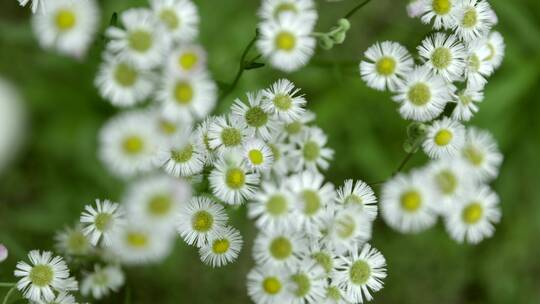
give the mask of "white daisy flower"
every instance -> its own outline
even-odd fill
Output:
[[[72,290],[77,290],[77,283],[74,279],[70,277],[70,273],[67,265],[61,257],[52,255],[52,253],[47,251],[41,252],[37,250],[31,250],[28,255],[31,264],[21,261],[17,263],[14,275],[20,278],[16,285],[18,290],[22,292],[24,297],[33,301],[52,301],[55,297],[55,291],[60,292]]]
[[[291,145],[284,142],[284,138],[277,136],[270,140],[267,144],[270,149],[271,149],[273,158],[273,164],[271,172],[279,176],[285,176],[290,170],[290,160],[289,156],[290,152],[293,149]]]
[[[494,70],[495,69],[499,68],[501,64],[504,57],[505,51],[505,45],[503,36],[497,31],[493,31],[488,35],[487,39],[486,44],[490,52],[488,56],[481,59],[488,62],[493,66]]]
[[[118,258],[122,263],[130,265],[136,265],[160,262],[169,255],[175,240],[174,236],[170,230],[164,230],[157,227],[146,226],[134,221],[129,221],[126,225],[114,230],[111,236],[112,241],[110,249],[114,256]]]
[[[280,16],[286,14],[292,14],[296,18],[304,20],[307,23],[311,23],[313,27],[318,17],[314,1],[310,0],[263,0],[258,15],[263,19],[267,21],[279,21]]]
[[[499,208],[499,199],[496,193],[491,190],[488,186],[483,185],[478,188],[467,192],[460,198],[457,205],[449,212],[445,222],[447,231],[453,239],[461,243],[466,242],[466,243],[477,244],[485,238],[490,238],[493,234],[495,229],[493,225],[499,222],[501,217],[501,212]]]
[[[120,267],[112,265],[102,267],[96,264],[94,267],[94,271],[89,273],[85,274],[81,282],[81,294],[86,297],[90,295],[97,300],[101,299],[109,295],[111,291],[116,292],[124,285],[125,279],[124,274]]]
[[[0,173],[4,173],[5,168],[13,164],[14,164],[13,159],[18,156],[19,149],[26,138],[27,118],[27,104],[22,98],[20,93],[14,84],[0,76]]]
[[[186,177],[192,176],[201,173],[203,170],[206,156],[203,145],[200,141],[199,136],[195,133],[191,133],[191,130],[187,129],[185,131],[178,135],[170,146],[163,147],[158,154],[157,160],[158,164],[164,168],[165,172],[172,176],[177,177],[181,176]]]
[[[428,66],[421,66],[414,69],[406,78],[403,84],[400,85],[393,99],[401,104],[399,111],[403,118],[419,121],[428,121],[433,119],[442,113],[447,102],[451,100],[451,96],[455,89],[453,85],[448,84],[441,76],[433,75]]]
[[[287,123],[295,121],[301,118],[305,112],[304,106],[307,102],[303,94],[299,94],[300,89],[295,87],[295,85],[290,81],[286,79],[280,79],[262,92],[263,98],[263,110],[272,113],[280,121]]]
[[[58,251],[66,255],[79,256],[83,256],[88,254],[92,252],[93,248],[89,238],[84,232],[81,224],[78,224],[74,227],[67,227],[63,230],[55,234],[55,239],[56,243],[55,246]]]
[[[259,139],[249,139],[245,144],[242,151],[243,157],[248,167],[252,170],[256,172],[266,172],[271,169],[273,162],[273,154],[271,148],[266,145],[265,142]]]
[[[465,47],[458,39],[455,35],[448,35],[439,32],[423,40],[421,44],[417,49],[421,58],[425,61],[425,65],[429,67],[434,73],[434,74],[442,76],[446,81],[451,82],[462,78],[466,65],[467,52]]]
[[[338,209],[335,213],[328,232],[328,237],[332,246],[338,254],[351,249],[351,246],[362,244],[371,239],[372,231],[372,221],[368,219],[366,215],[362,214],[362,209],[358,206],[354,205],[351,205]]]
[[[206,68],[207,55],[206,52],[202,46],[195,44],[183,44],[178,47],[170,52],[167,59],[166,63],[166,68],[168,73],[175,73],[185,75],[191,75],[199,73],[204,72]]]
[[[162,138],[162,141],[168,145],[173,144],[176,139],[183,134],[187,132],[187,130],[191,130],[191,124],[187,121],[165,117],[161,111],[157,109],[151,109],[150,113],[152,121],[152,125],[157,135]]]
[[[161,63],[163,55],[168,50],[168,44],[165,36],[160,32],[160,28],[157,25],[157,20],[150,10],[139,8],[133,8],[125,11],[120,15],[120,22],[123,28],[112,26],[107,29],[106,36],[111,40],[107,45],[107,50],[117,53],[121,53],[121,56],[141,68],[148,69],[155,67]]]
[[[24,7],[29,3],[31,3],[30,8],[31,6],[31,9],[34,14],[39,11],[39,13],[43,14],[47,12],[47,9],[45,3],[47,1],[43,0],[16,0],[18,1],[20,6]]]
[[[246,200],[251,199],[254,195],[259,183],[259,174],[254,172],[250,172],[247,167],[245,161],[235,155],[225,155],[222,159],[217,160],[215,164],[215,169],[210,173],[209,180],[212,193],[218,198],[228,204],[233,205],[240,205]]]
[[[271,230],[276,229],[279,227],[284,227],[288,229],[296,228],[293,210],[293,196],[283,183],[277,186],[271,182],[263,182],[261,185],[261,189],[257,191],[253,198],[247,205],[249,218],[256,218],[255,225],[261,230]]]
[[[331,149],[324,146],[327,144],[327,137],[321,129],[317,127],[310,127],[305,130],[296,141],[298,149],[291,150],[290,157],[293,158],[295,163],[294,168],[295,171],[300,171],[304,169],[314,171],[318,171],[318,169],[326,170],[329,166],[329,162],[333,157],[334,151]]]
[[[267,265],[263,266],[257,266],[250,271],[247,276],[247,286],[248,294],[255,303],[262,304],[273,304],[288,303],[289,296],[288,293],[288,282],[289,270],[285,268],[283,269]]]
[[[286,303],[294,304],[315,303],[320,303],[325,297],[325,293],[327,284],[327,280],[323,268],[311,259],[304,259],[300,264],[296,265],[294,272],[289,277],[289,281],[288,285],[290,288],[289,292],[292,294],[292,300]]]
[[[312,29],[312,25],[301,18],[297,18],[294,14],[287,13],[285,14],[280,14],[275,21],[264,21],[259,24],[260,37],[257,43],[257,47],[262,54],[274,68],[287,72],[292,72],[306,65],[313,55],[316,42],[315,38],[311,36]]]
[[[78,1],[68,0],[47,0],[47,13],[43,14],[37,14],[32,16],[32,24],[34,32],[41,46],[45,49],[54,49],[63,54],[77,58],[83,57],[86,53],[96,34],[99,21],[99,8],[95,0]],[[34,0],[34,3],[39,3],[39,1]]]
[[[4,262],[7,258],[9,254],[8,250],[4,245],[0,243],[0,263]]]
[[[348,206],[348,205],[357,206],[360,211],[360,213],[365,215],[368,220],[372,221],[376,218],[378,211],[377,203],[377,199],[371,187],[364,182],[359,180],[355,182],[350,179],[344,182],[344,185],[337,190],[337,196],[336,201],[341,204]]]
[[[260,265],[269,265],[276,268],[282,267],[291,268],[298,264],[308,248],[305,234],[298,230],[292,229],[286,229],[283,227],[277,227],[276,229],[268,230],[261,230],[255,239],[253,247],[253,257],[256,263]]]
[[[151,116],[144,112],[125,112],[109,120],[101,130],[99,138],[100,144],[99,153],[101,159],[112,173],[124,177],[129,177],[141,172],[147,172],[155,168],[155,162],[160,142],[153,129],[148,127],[151,123]]]
[[[326,207],[333,202],[335,195],[334,186],[330,183],[324,184],[324,177],[318,173],[307,171],[292,176],[285,182],[295,196],[295,207],[298,211],[296,218],[297,223],[305,231],[310,234],[317,234],[322,223],[326,212]]]
[[[199,21],[199,17],[197,8],[191,0],[151,0],[150,5],[155,16],[164,27],[168,33],[174,40],[182,42],[189,42],[194,40],[198,36]]]
[[[388,181],[383,185],[380,204],[383,219],[389,226],[398,231],[404,233],[416,233],[428,229],[436,223],[437,216],[435,212],[432,188],[431,190],[425,176],[424,172],[414,171],[409,175],[399,174]]]
[[[243,241],[239,231],[232,227],[227,227],[223,230],[218,232],[208,240],[208,243],[200,247],[200,257],[202,262],[213,267],[220,267],[232,262],[232,261],[236,260],[242,247]]]
[[[477,103],[482,102],[484,98],[484,94],[481,88],[477,87],[467,86],[465,89],[458,92],[453,99],[456,104],[451,116],[453,120],[469,121],[479,109]]]
[[[240,120],[235,119],[232,115],[225,117],[223,116],[215,117],[212,122],[208,127],[207,138],[208,136],[208,144],[211,149],[216,150],[220,156],[231,153],[231,152],[236,153],[240,152],[246,140],[247,134],[247,126]]]
[[[268,110],[263,109],[263,95],[261,91],[252,93],[248,92],[247,95],[248,104],[247,105],[239,99],[236,99],[235,102],[231,108],[232,115],[235,119],[243,122],[247,127],[247,135],[251,137],[259,137],[266,141],[270,139],[277,128],[277,124],[273,116]]]
[[[177,214],[179,212],[182,205],[187,203],[191,196],[191,186],[185,181],[178,179],[174,179],[167,176],[154,176],[142,179],[131,184],[123,198],[123,204],[131,219],[135,219],[142,225],[146,225],[154,227],[158,226],[164,229],[173,229]]]
[[[407,75],[413,68],[414,62],[407,49],[397,42],[383,41],[385,42],[373,44],[363,55],[368,59],[360,62],[360,73],[362,78],[366,83],[370,87],[377,90],[383,90],[387,89],[394,92],[398,87],[398,85]]]
[[[30,303],[35,304],[77,304],[76,300],[74,296],[66,292],[60,292],[55,298],[50,301],[48,301],[30,302]]]
[[[204,149],[205,158],[204,161],[205,165],[212,165],[217,157],[216,152],[210,145],[210,140],[208,135],[210,127],[215,123],[215,117],[209,116],[203,120],[197,127],[195,133],[198,137],[199,142],[201,142]]]
[[[163,85],[157,94],[157,99],[162,105],[163,114],[167,117],[176,118],[186,121],[197,120],[204,118],[214,109],[217,99],[217,86],[206,73],[200,73],[193,75],[175,75],[170,73],[164,75],[163,81]]]
[[[116,106],[123,107],[133,106],[142,102],[148,98],[153,91],[155,86],[155,76],[150,72],[138,68],[128,61],[123,60],[119,57],[106,52],[104,56],[104,62],[100,65],[98,73],[95,80],[95,84],[102,98],[106,99]]]
[[[294,142],[298,140],[306,129],[310,127],[307,125],[315,120],[316,116],[312,111],[306,110],[301,117],[290,122],[282,123],[280,127],[280,134],[285,136],[290,140],[288,141]]]
[[[377,292],[383,288],[383,280],[387,277],[386,268],[386,261],[383,255],[376,249],[365,243],[361,248],[356,246],[350,251],[350,255],[341,257],[337,266],[336,271],[332,277],[332,282],[345,291],[345,296],[350,302],[357,303],[361,303],[374,299],[370,292]]]
[[[311,239],[308,241],[309,245],[309,257],[315,261],[320,267],[322,267],[326,275],[330,276],[334,270],[337,263],[338,256],[336,254],[335,250],[326,242],[322,239]]]
[[[459,0],[420,0],[422,6],[422,11],[420,14],[422,15],[421,19],[423,23],[428,24],[433,20],[433,25],[434,29],[438,30],[442,28],[447,29],[453,28],[456,22],[453,16],[457,6]]]
[[[112,240],[111,236],[113,231],[124,225],[124,212],[117,203],[114,203],[108,200],[102,200],[95,199],[95,207],[90,205],[86,205],[80,217],[80,221],[83,225],[83,233],[89,238],[92,245],[96,246],[100,240],[103,245],[107,247],[112,244]]]
[[[177,231],[188,244],[200,247],[208,243],[208,240],[213,238],[219,232],[223,230],[228,219],[228,217],[223,206],[206,197],[194,197],[185,205],[182,208],[177,219]]]
[[[492,135],[487,131],[469,127],[467,130],[465,144],[461,152],[462,158],[471,170],[472,174],[484,182],[492,179],[498,175],[498,171],[503,159],[503,157],[499,150],[496,142]]]
[[[344,291],[340,288],[334,285],[330,285],[326,287],[325,299],[323,300],[322,304],[350,304],[350,302],[349,301],[345,299]]]
[[[412,18],[416,18],[421,16],[424,12],[424,6],[425,0],[411,0],[407,5],[407,12],[409,17]]]
[[[487,35],[491,28],[496,22],[496,20],[493,15],[489,3],[484,0],[458,0],[457,7],[452,14],[455,20],[455,24],[453,29],[457,35],[467,42],[470,42]]]
[[[467,85],[473,87],[483,88],[487,82],[487,78],[492,74],[494,70],[492,64],[489,62],[482,59],[486,58],[490,55],[490,50],[487,46],[483,40],[469,43],[469,50],[468,63],[467,67],[465,71],[465,77],[467,80]]]
[[[458,155],[462,148],[465,142],[465,127],[456,121],[445,116],[443,119],[435,121],[427,128],[426,137],[422,145],[423,149],[428,156],[433,159],[437,159],[445,157],[452,157]]]
[[[476,181],[471,175],[469,170],[459,158],[453,158],[451,159],[444,159],[431,162],[426,169],[426,173],[430,183],[430,187],[433,189],[434,201],[433,208],[437,210],[439,213],[444,214],[454,206],[457,197],[471,188],[476,185]]]

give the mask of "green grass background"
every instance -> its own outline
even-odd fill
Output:
[[[494,237],[476,246],[459,245],[448,238],[440,222],[435,228],[418,235],[402,235],[389,229],[380,220],[376,220],[373,243],[387,257],[389,274],[382,292],[376,294],[376,303],[540,303],[540,135],[538,90],[540,82],[540,3],[536,0],[490,0],[500,19],[497,29],[504,35],[507,45],[507,54],[502,68],[490,79],[480,112],[469,124],[489,129],[497,139],[505,156],[500,176],[492,185],[501,196],[503,218]],[[17,260],[23,259],[27,251],[34,248],[51,249],[54,231],[76,222],[83,206],[96,198],[120,199],[124,184],[108,174],[96,157],[96,135],[101,125],[117,111],[98,96],[93,84],[103,45],[96,41],[85,61],[81,62],[40,50],[29,24],[30,10],[18,8],[15,0],[3,0],[0,4],[0,74],[17,85],[29,109],[30,130],[16,161],[0,175],[0,241],[9,247],[11,256],[0,267],[0,281],[13,281],[12,271]],[[298,72],[286,75],[266,67],[245,73],[238,86],[224,103],[219,105],[221,112],[246,91],[264,88],[280,77],[288,77],[304,90],[309,100],[308,107],[318,114],[317,123],[329,134],[329,145],[337,151],[327,178],[337,184],[348,178],[376,181],[387,178],[405,155],[401,147],[404,138],[406,122],[401,119],[389,94],[377,92],[366,87],[359,77],[356,64],[367,47],[379,40],[397,40],[412,50],[431,29],[406,16],[406,1],[374,0],[354,16],[346,43],[329,51],[318,50],[311,64]],[[215,270],[200,264],[195,249],[178,241],[173,255],[160,265],[128,268],[127,289],[100,303],[123,303],[129,293],[131,303],[249,303],[245,288],[245,276],[253,263],[249,254],[255,231],[242,210],[233,214],[233,224],[242,231],[247,243],[237,263]],[[196,0],[201,16],[201,42],[208,49],[210,70],[217,81],[228,82],[233,79],[241,52],[254,33],[258,0]],[[345,0],[338,3],[319,2],[320,19],[317,29],[326,30],[358,1]],[[137,5],[144,5],[145,1],[101,0],[103,31],[113,12]],[[426,163],[425,157],[418,152],[406,169]],[[7,291],[0,288],[0,297]]]

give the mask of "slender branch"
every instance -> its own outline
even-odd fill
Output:
[[[250,60],[251,61],[246,62],[246,58],[249,52],[257,40],[259,35],[258,29],[256,30],[255,35],[245,48],[242,54],[240,59],[239,68],[233,81],[222,93],[219,97],[220,102],[231,93],[237,85],[247,66],[256,60],[261,56],[256,56],[255,58]]]
[[[409,152],[402,161],[397,169],[392,175],[392,177],[396,175],[402,171],[407,163],[409,162],[412,157],[415,153],[416,151],[412,152]]]
[[[7,293],[4,298],[2,302],[2,304],[7,304],[9,299],[12,294],[16,289],[16,286],[13,286]]]
[[[350,10],[344,17],[345,19],[349,19],[360,9],[369,3],[372,0],[365,0]]]

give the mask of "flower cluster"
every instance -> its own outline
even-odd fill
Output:
[[[310,0],[263,0],[259,12],[261,20],[258,28],[260,36],[257,42],[257,47],[262,54],[274,68],[287,72],[292,72],[306,65],[312,56],[317,42],[313,35],[313,31],[318,17],[314,1]]]
[[[496,16],[486,0],[418,0],[409,5],[410,16],[419,17],[426,24],[432,23],[435,33],[425,38],[417,48],[419,61],[415,61],[406,48],[395,42],[377,43],[365,52],[366,60],[360,63],[360,72],[363,80],[373,89],[390,91],[399,105],[399,112],[404,119],[417,121],[410,126],[406,150],[413,154],[420,146],[432,161],[424,169],[416,170],[407,175],[401,173],[383,185],[381,208],[383,219],[392,227],[401,232],[408,233],[421,231],[434,225],[438,216],[443,217],[450,236],[460,242],[476,243],[493,234],[493,224],[500,220],[499,198],[486,184],[497,176],[502,157],[491,134],[473,127],[465,127],[462,123],[470,120],[478,110],[478,105],[483,99],[483,90],[490,75],[500,66],[504,53],[504,44],[502,36],[490,28],[498,22]]]
[[[35,11],[40,7],[41,14],[32,15],[32,26],[36,37],[40,45],[45,49],[51,49],[56,51],[61,54],[77,58],[83,58],[95,37],[99,22],[100,16],[98,3],[94,0],[33,0],[31,8]],[[30,0],[19,0],[21,5],[26,4]]]

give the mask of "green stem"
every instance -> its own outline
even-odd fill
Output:
[[[4,282],[0,282],[0,287],[12,287],[16,285],[16,283]]]
[[[252,39],[245,48],[242,54],[240,59],[239,68],[233,81],[230,86],[227,87],[222,93],[219,97],[220,101],[227,97],[234,89],[237,85],[239,81],[245,70],[246,66],[253,62],[258,58],[261,56],[257,56],[253,59],[248,62],[246,62],[246,58],[249,52],[257,40],[259,35],[259,33],[257,29],[254,36]]]
[[[12,293],[16,290],[16,286],[13,286],[7,293],[4,298],[2,302],[2,304],[7,304],[10,297]]]
[[[349,19],[360,9],[369,3],[372,0],[364,0],[366,1],[362,2],[350,10],[344,17],[345,19]]]
[[[407,154],[401,162],[396,170],[392,173],[391,177],[393,177],[395,176],[403,170],[408,162],[412,159],[412,156],[416,153],[417,149],[416,147],[415,147],[412,152],[407,153]],[[381,181],[379,181],[371,183],[368,183],[369,186],[376,186],[384,184],[387,181],[385,180]]]

